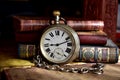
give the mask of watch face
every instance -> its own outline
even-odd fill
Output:
[[[48,60],[55,63],[60,63],[68,61],[71,57],[71,55],[72,57],[75,50],[75,45],[76,47],[75,42],[75,41],[73,36],[70,31],[65,28],[61,27],[53,27],[48,29],[43,33],[43,36],[41,38],[41,44],[40,42],[41,46],[41,50],[44,57]]]

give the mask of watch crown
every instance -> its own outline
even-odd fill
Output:
[[[53,14],[55,17],[55,24],[59,24],[60,16],[60,11],[59,10],[55,10],[54,12],[53,10]]]
[[[56,16],[60,16],[60,11],[59,10],[55,10],[54,12],[53,10],[53,15]]]

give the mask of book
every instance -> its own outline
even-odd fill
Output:
[[[16,43],[38,43],[40,39],[41,32],[35,31],[37,32],[15,32],[15,39]]]
[[[82,20],[69,20],[68,18],[67,23],[67,24],[73,28],[73,29],[77,31],[82,30],[90,31],[93,30],[91,31],[98,30],[103,30],[104,26],[104,21],[100,20],[84,20],[86,21]]]
[[[33,56],[36,54],[36,45],[34,44],[23,44],[19,43],[18,46],[18,54],[19,58],[29,59],[34,57]]]
[[[16,32],[29,31],[36,31],[40,30],[41,31],[50,25],[49,23],[50,19],[50,18],[43,17],[39,17],[27,16],[13,16],[13,25]],[[78,30],[103,30],[104,26],[104,21],[100,20],[90,20],[86,21],[88,20],[85,21],[77,19],[66,18],[68,19],[66,19],[67,25],[68,25],[73,28],[73,29],[77,31]],[[63,21],[61,21],[59,22],[63,24]]]
[[[105,45],[107,43],[107,39],[108,39],[107,35],[104,31],[100,30],[98,31],[77,31],[78,37],[79,35],[80,43],[81,44],[86,45],[84,44],[89,45]]]
[[[117,63],[119,59],[119,49],[117,45],[110,39],[108,39],[106,45],[104,46],[99,46],[85,45],[80,45],[80,51],[79,60],[82,62],[89,62],[104,63]]]
[[[49,19],[48,19],[44,17],[45,18],[41,17],[37,17],[23,16],[13,16],[13,24],[15,32],[29,31],[35,31],[42,30],[48,26],[49,26]]]
[[[107,36],[105,32],[101,31],[77,31],[78,37],[79,35],[80,43],[80,44],[84,44],[97,45],[105,45],[107,41]],[[25,43],[39,43],[40,37],[42,34],[42,33],[38,31],[32,32],[28,32],[30,31],[26,32],[16,32],[15,35],[15,39],[17,43],[22,43],[20,42]]]
[[[117,45],[110,39],[107,39],[107,42],[105,46],[100,46],[96,45],[98,46],[88,45],[81,45],[80,43],[80,52],[78,58],[77,57],[76,61],[90,63],[117,63],[119,59],[119,49]],[[37,51],[36,45],[34,44],[19,44],[18,49],[18,54],[20,58],[23,58],[28,59],[33,58],[33,55],[34,57]]]

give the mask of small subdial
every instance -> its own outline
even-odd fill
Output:
[[[64,51],[60,48],[56,48],[54,51],[54,57],[58,59],[61,59],[64,55]]]

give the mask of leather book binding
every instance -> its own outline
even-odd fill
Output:
[[[15,35],[15,39],[17,43],[35,43],[39,42],[40,38],[40,35],[41,33],[37,31],[35,32],[16,32]]]
[[[107,42],[107,38],[108,40],[107,34],[103,31],[99,30],[101,31],[77,31],[78,37],[79,35],[80,43],[80,44],[89,45],[105,45]]]
[[[108,39],[107,42],[108,43],[104,46],[99,46],[85,45],[81,45],[80,49],[80,53],[79,60],[82,62],[93,62],[108,63],[117,63],[119,59],[119,49],[117,45],[110,39]]]
[[[13,24],[15,32],[19,32],[30,31],[37,31],[45,29],[49,24],[49,19],[48,19],[44,17],[45,18],[39,17],[41,18],[37,17],[32,17],[28,16],[30,17],[26,16],[13,16]]]
[[[79,35],[80,43],[80,44],[95,45],[105,45],[107,41],[107,36],[105,32],[101,31],[77,31],[78,37]],[[39,42],[41,34],[42,33],[38,31],[32,32],[28,32],[30,31],[26,32],[16,32],[15,35],[16,42],[21,43],[35,43]]]
[[[93,30],[91,31],[98,30],[103,30],[104,26],[104,21],[98,20],[84,20],[86,21],[82,20],[74,20],[70,19],[72,20],[67,20],[67,24],[73,28],[73,29],[77,31],[82,30],[90,31]]]
[[[45,29],[48,25],[49,27],[49,20],[51,19],[44,17],[38,17],[24,16],[13,16],[13,24],[16,32],[29,31],[36,31]],[[73,28],[73,29],[77,31],[82,30],[103,30],[104,26],[104,22],[101,20],[90,20],[86,21],[88,20],[85,21],[76,19],[75,19],[70,18],[66,19],[68,25]],[[61,23],[63,23],[62,20]]]
[[[93,63],[97,62],[95,63],[99,62],[97,63],[117,63],[119,59],[119,49],[117,45],[110,39],[107,39],[107,42],[105,46],[101,46],[97,45],[98,46],[92,45],[81,45],[80,43],[80,47],[79,58],[78,57],[79,62],[84,62]],[[36,45],[34,44],[18,44],[18,54],[20,58],[24,58],[28,59],[34,56],[37,49],[36,50]]]
[[[28,59],[33,58],[33,57],[36,53],[36,45],[34,44],[18,44],[18,56],[21,58]]]

